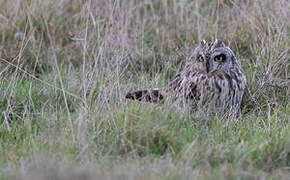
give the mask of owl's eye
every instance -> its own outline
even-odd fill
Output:
[[[224,54],[220,54],[222,55],[215,56],[214,59],[215,61],[220,62],[225,61],[226,57]]]
[[[199,54],[198,59],[201,63],[202,62],[204,61],[203,57],[200,55]]]

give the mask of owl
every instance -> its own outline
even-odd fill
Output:
[[[157,103],[165,101],[170,101],[170,103],[188,104],[193,110],[201,109],[206,110],[225,111],[233,113],[236,113],[240,106],[246,86],[246,79],[241,66],[234,54],[233,51],[220,40],[217,38],[214,42],[207,42],[203,39],[198,46],[193,50],[192,54],[187,61],[185,65],[169,83],[168,87],[143,90],[139,90],[127,93],[125,97],[128,99]]]

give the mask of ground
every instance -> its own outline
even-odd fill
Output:
[[[289,46],[290,39],[289,2],[285,0],[276,1],[266,0],[215,0],[180,1],[126,0],[90,0],[86,1],[68,0],[15,0],[13,1],[0,1],[0,173],[1,179],[91,179],[264,179],[287,179],[290,175],[290,153]],[[218,37],[231,47],[240,60],[248,81],[248,85],[239,115],[236,122],[214,116],[198,116],[186,107],[179,107],[173,104],[153,104],[129,101],[124,98],[126,92],[140,88],[162,87],[168,83],[201,39],[211,40]]]

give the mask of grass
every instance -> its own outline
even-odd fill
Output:
[[[289,4],[287,0],[276,2],[268,0],[251,1],[247,0],[234,1],[230,0],[164,1],[138,0],[110,1],[101,0],[93,1],[21,0],[9,1],[0,1],[0,179],[171,179],[287,179],[290,174],[290,132],[289,121],[290,117],[289,54]],[[248,81],[248,85],[237,122],[233,122],[213,116],[201,116],[191,112],[188,107],[179,107],[174,104],[158,105],[124,100],[125,93],[133,89],[165,86],[179,69],[196,45],[202,39],[210,40],[218,37],[232,48],[240,60]]]

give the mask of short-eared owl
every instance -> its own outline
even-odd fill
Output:
[[[140,90],[129,92],[126,96],[126,98],[136,100],[158,103],[162,100],[170,100],[174,102],[179,102],[189,104],[194,109],[203,107],[207,109],[210,107],[214,107],[216,109],[225,109],[236,112],[239,109],[246,86],[246,79],[241,67],[234,54],[230,48],[224,45],[224,43],[218,39],[213,42],[207,42],[203,39],[197,48],[195,48],[191,56],[182,69],[169,83],[168,87],[156,89]]]

